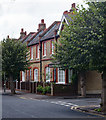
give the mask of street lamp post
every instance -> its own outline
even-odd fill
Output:
[[[4,73],[4,92],[6,92],[6,82],[5,75],[5,71]]]

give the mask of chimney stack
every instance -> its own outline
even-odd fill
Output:
[[[23,28],[21,28],[20,37],[21,38],[25,37],[26,33],[26,30],[25,33]]]
[[[44,23],[44,19],[42,19],[40,24],[38,26],[38,31],[45,30],[46,28],[46,24]]]
[[[77,4],[73,3],[71,8],[70,11],[71,12],[73,13],[74,8],[77,12],[78,8],[77,10],[76,5]]]
[[[72,8],[75,8],[75,3],[73,3],[72,6]]]

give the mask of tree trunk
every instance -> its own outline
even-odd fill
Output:
[[[10,84],[11,94],[15,94],[15,86],[13,81],[13,77],[14,76],[10,75]]]
[[[102,82],[102,105],[101,108],[102,106],[102,110],[106,115],[106,70],[103,71]]]
[[[85,76],[85,72],[80,72],[79,78],[81,87],[81,96],[85,97],[86,95],[86,89],[85,78],[86,80]]]

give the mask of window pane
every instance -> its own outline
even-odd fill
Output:
[[[65,83],[65,71],[60,69],[58,69],[58,82]]]
[[[52,40],[52,54],[54,54],[54,44]]]
[[[31,47],[31,59],[33,59],[33,47]]]
[[[37,49],[38,55],[37,53],[38,56],[37,57],[39,58],[39,46],[38,44]]]
[[[38,69],[35,69],[34,72],[34,81],[38,81]]]
[[[44,55],[46,55],[46,42],[44,42]]]
[[[22,81],[25,81],[25,73],[26,72],[22,71]]]
[[[50,81],[50,68],[48,67],[46,67],[46,80]]]

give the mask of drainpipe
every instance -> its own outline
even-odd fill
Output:
[[[40,41],[42,36],[40,34],[39,37],[39,45],[40,57],[40,82],[42,82],[42,42]]]

